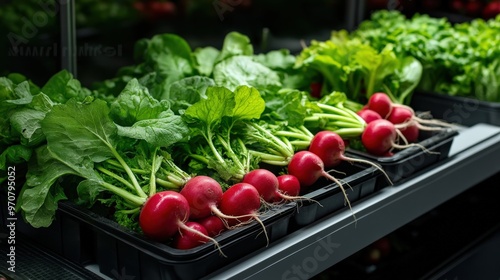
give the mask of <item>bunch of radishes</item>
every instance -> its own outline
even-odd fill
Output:
[[[146,237],[162,242],[173,238],[173,247],[180,249],[189,249],[211,241],[220,248],[217,242],[214,238],[225,230],[244,225],[254,220],[261,224],[265,233],[265,227],[258,216],[263,202],[271,203],[294,199],[300,190],[299,182],[294,176],[288,175],[277,176],[269,170],[263,169],[257,169],[246,174],[242,182],[232,185],[225,191],[215,179],[207,176],[195,176],[187,182],[180,192],[170,191],[159,192],[148,198],[141,210],[139,218],[139,224]]]
[[[248,223],[254,220],[260,223],[265,233],[265,227],[259,217],[259,211],[267,205],[306,198],[299,196],[301,189],[307,188],[314,184],[320,177],[324,177],[337,183],[343,192],[347,203],[350,204],[342,184],[325,170],[325,166],[331,168],[339,164],[342,160],[367,162],[349,158],[344,155],[345,143],[339,135],[330,131],[321,131],[314,136],[308,151],[300,151],[294,154],[288,166],[288,173],[277,176],[273,172],[262,168],[253,170],[246,174],[242,181],[231,186],[225,192],[217,180],[210,177],[200,175],[192,178],[186,183],[180,192],[170,191],[159,192],[148,198],[141,210],[139,218],[139,224],[146,237],[162,242],[173,238],[172,246],[179,249],[189,249],[210,241],[219,246],[214,238],[227,229],[231,229]]]
[[[421,130],[441,130],[445,127],[451,127],[450,124],[438,120],[430,119],[423,119],[417,116],[411,107],[404,105],[393,103],[386,93],[374,93],[370,98],[362,110],[358,111],[358,115],[362,117],[366,122],[367,126],[361,136],[362,143],[368,153],[377,156],[392,156],[392,149],[403,149],[411,146],[415,146]]]

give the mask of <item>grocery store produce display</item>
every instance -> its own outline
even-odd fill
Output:
[[[13,164],[23,165],[27,168],[25,184],[19,194],[18,209],[27,224],[32,228],[50,227],[57,214],[75,217],[84,229],[95,224],[99,244],[110,238],[126,244],[123,250],[131,250],[170,267],[177,262],[187,261],[186,271],[171,272],[184,274],[206,257],[218,255],[221,259],[205,269],[209,272],[228,261],[224,256],[241,256],[259,246],[264,246],[287,233],[292,215],[296,226],[307,224],[343,207],[350,206],[352,202],[390,184],[381,165],[344,153],[346,147],[373,152],[364,140],[370,124],[357,113],[371,97],[383,95],[380,91],[387,90],[386,98],[394,103],[380,119],[388,118],[400,108],[409,108],[402,105],[419,82],[422,69],[419,61],[409,56],[398,57],[390,45],[379,52],[357,39],[349,39],[345,33],[334,33],[330,41],[313,43],[296,57],[284,49],[256,55],[249,38],[232,31],[226,37],[220,50],[209,46],[192,50],[186,41],[174,34],[162,34],[137,42],[135,52],[137,64],[120,69],[114,78],[97,83],[92,89],[85,88],[67,71],[58,72],[40,88],[18,73],[0,78],[1,112],[6,116],[1,123],[1,171]],[[408,142],[418,142],[422,137],[404,138],[404,130],[410,127],[424,128],[410,109],[411,114],[396,118],[388,134],[390,138],[374,137],[369,142],[377,146],[376,141],[392,144],[376,156],[392,156],[410,150],[407,154],[432,157],[430,164],[446,156],[447,150],[437,151],[432,147]],[[339,149],[310,145],[318,138],[335,140]],[[235,253],[239,242],[261,235],[260,241]],[[309,88],[317,82],[322,83],[321,93],[314,97]],[[340,160],[357,162],[353,167],[347,168]],[[436,134],[450,129],[446,126],[437,129]],[[336,167],[342,175],[333,175]]]

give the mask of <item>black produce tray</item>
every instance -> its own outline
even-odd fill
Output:
[[[29,238],[61,256],[81,265],[98,264],[100,273],[113,278],[124,274],[136,280],[143,279],[198,279],[268,244],[260,224],[253,222],[240,228],[227,231],[215,238],[219,243],[223,252],[227,257],[221,256],[213,243],[208,243],[189,250],[179,250],[162,243],[151,241],[139,234],[122,227],[113,221],[84,208],[79,207],[69,202],[60,202],[55,222],[48,228],[35,229],[26,224],[19,218],[18,230]],[[297,207],[295,201],[287,204],[278,206],[269,210],[261,216],[267,232],[270,242],[285,236],[288,232],[290,218]]]
[[[450,96],[443,94],[419,93],[413,95],[410,106],[418,111],[430,111],[434,118],[441,119],[449,122],[467,126],[472,126],[479,123],[485,123],[500,126],[500,103],[482,101],[471,98],[456,96]]]
[[[300,206],[293,216],[291,227],[298,227],[307,225],[323,217],[347,206],[344,195],[338,185],[331,181],[321,178],[312,186],[304,190],[301,195],[315,201],[305,200],[299,202]],[[339,166],[334,168],[337,172],[330,170],[328,173],[338,179],[344,188],[351,204],[358,200],[375,192],[375,188],[377,180],[382,174],[377,168],[362,166],[346,162],[342,162]]]
[[[381,166],[393,183],[397,182],[412,175],[430,165],[448,157],[449,152],[455,135],[458,135],[458,131],[453,129],[443,129],[445,130],[434,132],[420,131],[418,144],[425,147],[426,151],[419,147],[413,146],[395,152],[393,156],[387,157],[379,157],[371,155],[367,153],[349,148],[345,151],[347,156],[355,157],[369,160]],[[377,187],[387,184],[385,180],[381,182],[377,182]]]

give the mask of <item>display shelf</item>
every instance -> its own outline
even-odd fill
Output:
[[[352,212],[346,209],[332,214],[313,224],[303,227],[276,241],[267,247],[256,251],[244,259],[235,262],[205,277],[204,279],[272,279],[307,279],[348,257],[374,241],[398,228],[496,173],[500,171],[500,127],[482,124],[462,129],[454,141],[447,159],[421,171],[414,176],[391,187],[386,188],[375,194],[353,205]],[[356,215],[356,221],[352,215]]]

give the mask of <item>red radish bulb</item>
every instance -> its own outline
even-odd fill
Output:
[[[300,191],[300,184],[299,180],[295,176],[288,174],[284,174],[277,177],[278,181],[279,189],[282,193],[291,196],[295,196],[299,195]]]
[[[419,134],[419,130],[418,123],[415,121],[413,112],[411,112],[408,108],[402,107],[393,107],[393,108],[387,120],[396,125],[399,124],[407,124],[409,125],[399,128],[400,131],[408,142],[417,142]]]
[[[242,218],[245,216],[237,216],[239,217],[225,215],[218,207],[222,199],[223,193],[222,188],[216,180],[207,176],[200,175],[192,178],[188,181],[180,192],[186,199],[190,207],[190,219],[201,219],[209,216],[213,214],[222,218],[229,219],[238,218]]]
[[[378,113],[381,117],[385,119],[390,113],[392,108],[392,102],[388,95],[384,93],[378,92],[379,93],[375,93],[369,98],[368,103],[368,109],[372,110]]]
[[[379,119],[382,119],[382,117],[376,112],[370,109],[364,109],[357,112],[357,113],[367,124],[371,122],[372,121]]]
[[[231,226],[248,220],[253,217],[254,218],[258,218],[257,212],[261,205],[259,192],[257,190],[253,185],[246,183],[237,183],[226,190],[223,194],[222,199],[220,205],[220,209],[225,215],[232,216],[248,216],[243,218],[237,219],[228,219],[228,222]]]
[[[397,133],[394,124],[387,120],[381,119],[369,123],[362,134],[361,139],[363,145],[369,153],[378,156],[384,155],[388,152],[393,148],[397,138]]]
[[[260,195],[264,200],[264,201],[271,202],[273,201],[275,196],[279,195],[278,191],[279,183],[277,177],[270,171],[266,169],[256,169],[247,173],[241,182],[250,184],[256,188]]]
[[[314,184],[320,177],[324,177],[334,182],[339,186],[350,209],[352,210],[350,203],[344,188],[340,182],[334,177],[324,170],[324,166],[323,162],[320,157],[309,151],[300,151],[295,153],[289,163],[288,168],[288,173],[295,176],[299,181],[302,187],[308,187]]]
[[[226,230],[225,224],[224,223],[220,217],[213,215],[200,220],[198,220],[198,223],[204,227],[207,231],[209,236],[212,237],[218,236],[218,235]]]
[[[190,214],[190,210],[188,202],[180,193],[173,191],[163,191],[157,193],[149,198],[144,204],[139,217],[139,224],[144,234],[148,237],[157,241],[165,241],[174,236],[180,228],[180,225],[187,221]]]
[[[375,167],[381,171],[386,177],[390,183],[392,183],[390,179],[384,170],[378,165],[374,163],[367,160],[349,157],[345,156],[345,145],[344,141],[341,136],[336,133],[332,131],[319,131],[312,139],[310,144],[309,151],[317,155],[323,162],[326,168],[332,168],[339,164],[343,161],[354,162],[358,162],[371,165]]]
[[[192,231],[188,231],[182,228],[175,236],[173,242],[173,247],[177,249],[189,249],[194,248],[209,241],[206,236],[209,236],[207,231],[201,224],[194,222],[190,221],[186,223],[187,227],[192,229],[197,232],[201,233],[204,235],[197,234]]]
[[[211,215],[213,210],[219,204],[223,194],[222,188],[216,180],[207,176],[195,176],[186,183],[180,192],[187,200],[190,206],[190,219],[199,219],[207,217]]]

